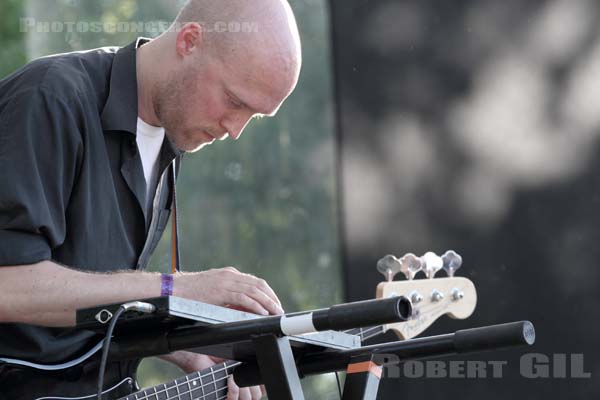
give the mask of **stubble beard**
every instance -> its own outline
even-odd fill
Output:
[[[181,107],[181,101],[185,94],[186,89],[184,83],[185,77],[175,75],[171,75],[165,82],[158,83],[155,89],[155,93],[157,93],[155,105],[155,112],[163,127],[168,138],[177,149],[187,152],[191,150],[189,145],[185,139],[185,134],[183,130],[184,124],[180,113]]]

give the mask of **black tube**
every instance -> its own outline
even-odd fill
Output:
[[[516,322],[477,328],[457,331],[454,340],[457,353],[491,350],[521,345],[532,345],[535,341],[535,330],[533,324],[528,321]]]
[[[460,353],[470,353],[523,345],[532,345],[535,340],[535,331],[530,321],[523,321],[497,325],[489,326],[458,331],[455,333],[373,345],[349,350],[334,352],[323,352],[303,356],[297,363],[299,375],[304,376],[344,370],[352,358],[366,356],[375,355],[375,361],[380,360],[386,365],[391,365],[405,362],[411,360],[443,357]],[[239,386],[253,386],[261,383],[260,374],[255,365],[243,364],[235,370],[236,381]],[[396,357],[382,357],[385,355],[392,355]]]
[[[178,328],[168,332],[151,332],[131,337],[116,337],[110,353],[110,360],[152,356],[186,349],[232,343],[248,340],[257,335],[272,334],[278,336],[293,334],[300,334],[326,330],[339,330],[405,321],[410,315],[412,310],[410,301],[403,296],[390,298],[357,302],[338,305],[325,309],[299,313],[294,313],[281,316],[271,316],[219,324]],[[312,312],[312,316],[307,319],[312,322],[312,326],[300,326],[299,331],[292,333],[282,331],[282,318],[286,317],[288,321],[298,317],[305,319]]]
[[[250,320],[197,327],[184,328],[178,329],[168,334],[170,352],[171,351],[222,344],[231,343],[249,339],[256,335],[270,334],[281,335],[280,322],[281,316],[272,316]]]
[[[399,322],[404,321],[409,317],[412,310],[410,301],[404,297],[400,296],[394,298],[372,300],[336,305],[326,309],[312,311],[312,323],[316,331],[331,330],[342,330],[373,325]],[[169,345],[172,351],[189,348],[236,342],[250,339],[254,336],[266,334],[284,335],[281,329],[281,316],[271,316],[251,320],[241,321],[198,327],[183,328],[176,330],[168,335]],[[297,317],[301,314],[309,314],[310,312],[297,314],[285,315],[289,319]],[[309,333],[313,329],[302,332]]]
[[[332,306],[328,309],[313,311],[313,324],[318,331],[325,330],[342,330],[388,323],[405,321],[412,315],[412,304],[408,299],[402,296],[385,299],[370,300],[337,305]]]

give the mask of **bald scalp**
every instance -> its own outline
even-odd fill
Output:
[[[179,27],[191,22],[199,23],[203,28],[204,44],[208,50],[212,50],[222,58],[232,54],[239,54],[246,50],[250,50],[255,53],[262,50],[268,51],[271,57],[286,61],[286,69],[299,69],[301,61],[300,40],[295,19],[289,3],[285,0],[262,0],[258,1],[246,0],[188,0],[174,21]],[[223,27],[228,26],[232,23],[256,27],[256,31],[248,32],[239,31],[233,32],[226,29],[214,29],[218,26]]]

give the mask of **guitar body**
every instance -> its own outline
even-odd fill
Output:
[[[139,390],[135,381],[135,371],[138,363],[129,363],[125,366],[106,369],[103,400],[160,400],[164,399],[199,400],[209,400],[224,399],[227,394],[227,379],[240,363],[229,361],[211,367],[147,389]],[[76,369],[83,370],[83,374],[73,368],[50,372],[18,367],[4,366],[0,370],[0,400],[96,400],[96,394],[98,373],[96,369],[83,367]],[[122,373],[128,375],[123,378]]]
[[[5,365],[0,368],[0,400],[74,400],[78,399],[85,400],[92,400],[96,398],[98,374],[95,364],[89,364],[57,371],[41,371],[29,368]],[[105,371],[105,399],[118,399],[138,390],[135,380],[135,373],[138,363],[133,363],[114,364]]]

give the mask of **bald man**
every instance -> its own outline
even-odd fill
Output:
[[[172,293],[177,296],[265,315],[282,313],[281,303],[266,281],[229,267],[175,275],[173,282],[158,274],[143,271],[167,223],[173,197],[169,171],[176,170],[182,153],[196,151],[216,140],[238,139],[253,116],[273,116],[297,84],[301,62],[299,34],[291,9],[285,0],[229,1],[191,0],[184,6],[170,30],[153,40],[141,39],[124,48],[106,48],[46,57],[33,61],[0,82],[0,220],[0,359],[21,359],[37,365],[58,364],[85,354],[100,338],[90,333],[74,331],[75,309]],[[97,359],[55,374],[0,362],[0,398],[35,398],[45,396],[83,396],[95,393]],[[179,351],[163,357],[190,373],[215,364],[209,357]],[[132,374],[138,362],[113,364],[108,368],[105,389]],[[257,399],[262,396],[259,388],[239,389],[230,378],[227,399]],[[252,22],[256,32],[238,33],[215,29],[220,22]],[[130,385],[120,385],[108,395],[115,398],[136,389]]]

